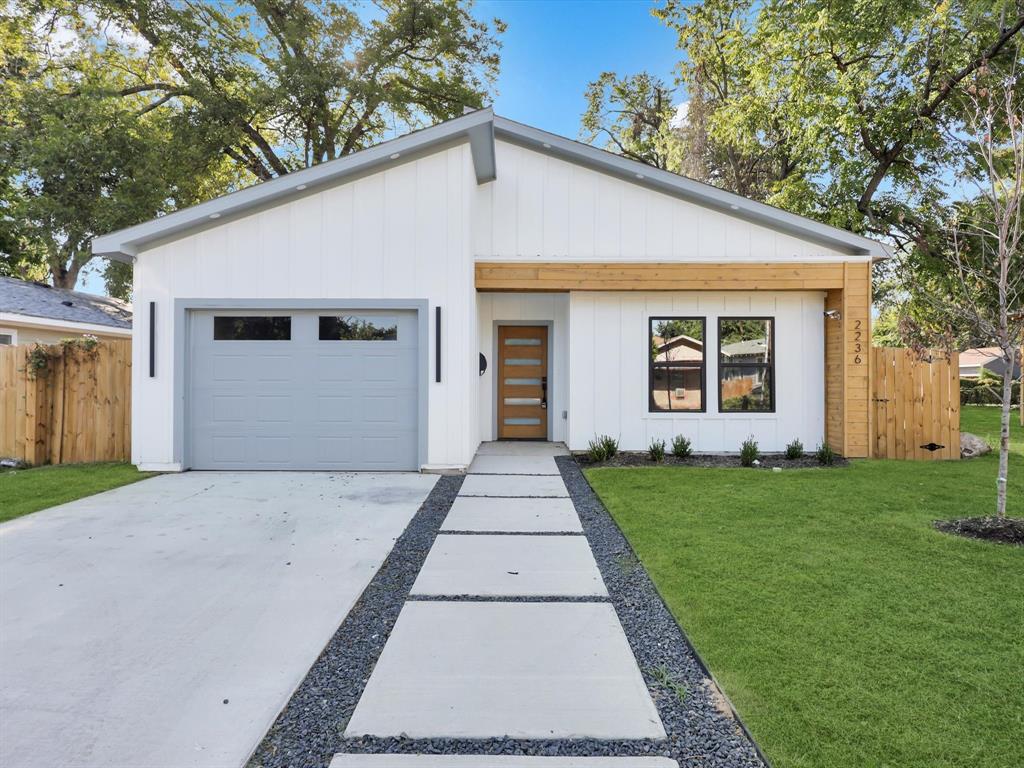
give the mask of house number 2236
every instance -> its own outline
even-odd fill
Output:
[[[858,319],[854,321],[854,327],[853,331],[854,335],[854,339],[853,343],[854,349],[854,364],[861,364],[863,361],[861,353],[863,352],[863,321]]]

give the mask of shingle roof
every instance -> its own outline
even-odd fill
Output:
[[[0,312],[74,322],[85,323],[130,329],[132,324],[132,311],[130,305],[117,299],[57,288],[9,277],[0,277]]]

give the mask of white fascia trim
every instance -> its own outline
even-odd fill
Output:
[[[478,184],[494,180],[493,110],[485,108],[377,145],[341,158],[287,174],[125,229],[97,237],[92,240],[93,255],[128,262],[149,245],[174,239],[196,230],[218,225],[263,208],[316,192],[350,178],[382,170],[446,146],[466,142],[470,143]]]
[[[871,256],[874,260],[888,258],[891,254],[887,246],[883,243],[788,212],[682,176],[647,165],[595,147],[558,136],[496,115],[494,121],[495,136],[538,152],[549,155],[717,210],[794,236],[828,245],[851,255]]]
[[[131,338],[132,329],[91,323],[86,323],[18,314],[5,312],[0,312],[0,323],[11,323],[22,327],[52,330],[66,330],[70,333],[83,333]]]

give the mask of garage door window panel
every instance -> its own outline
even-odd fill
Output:
[[[324,341],[398,341],[398,325],[396,320],[392,318],[370,318],[351,315],[335,315],[325,316],[321,315],[319,319],[319,340]]]
[[[234,316],[214,316],[214,341],[291,341],[291,316]]]

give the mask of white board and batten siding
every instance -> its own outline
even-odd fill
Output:
[[[173,401],[174,299],[323,299],[331,304],[348,299],[428,299],[429,370],[419,373],[428,380],[428,465],[465,466],[477,448],[477,320],[470,237],[471,203],[476,184],[468,145],[460,145],[143,251],[135,262],[134,302],[138,308],[157,301],[156,377],[148,378],[148,312],[137,312],[133,350],[133,463],[152,469],[180,470],[181,457],[174,455],[174,426],[170,405]],[[434,306],[442,306],[442,382],[434,383]]]
[[[473,223],[473,251],[479,260],[564,261],[805,262],[862,259],[647,188],[504,141],[496,141],[497,179],[477,188]]]
[[[570,294],[570,379],[569,446],[582,450],[595,435],[606,434],[618,439],[623,450],[645,450],[653,439],[664,439],[669,445],[673,436],[680,434],[690,437],[695,450],[706,452],[736,452],[743,440],[752,435],[764,451],[780,451],[796,437],[809,449],[821,441],[824,433],[824,295],[820,292],[682,292],[678,293],[582,292]],[[775,318],[776,409],[774,413],[718,413],[717,325],[719,316],[765,316]],[[650,316],[706,317],[706,413],[648,413],[649,320]]]

